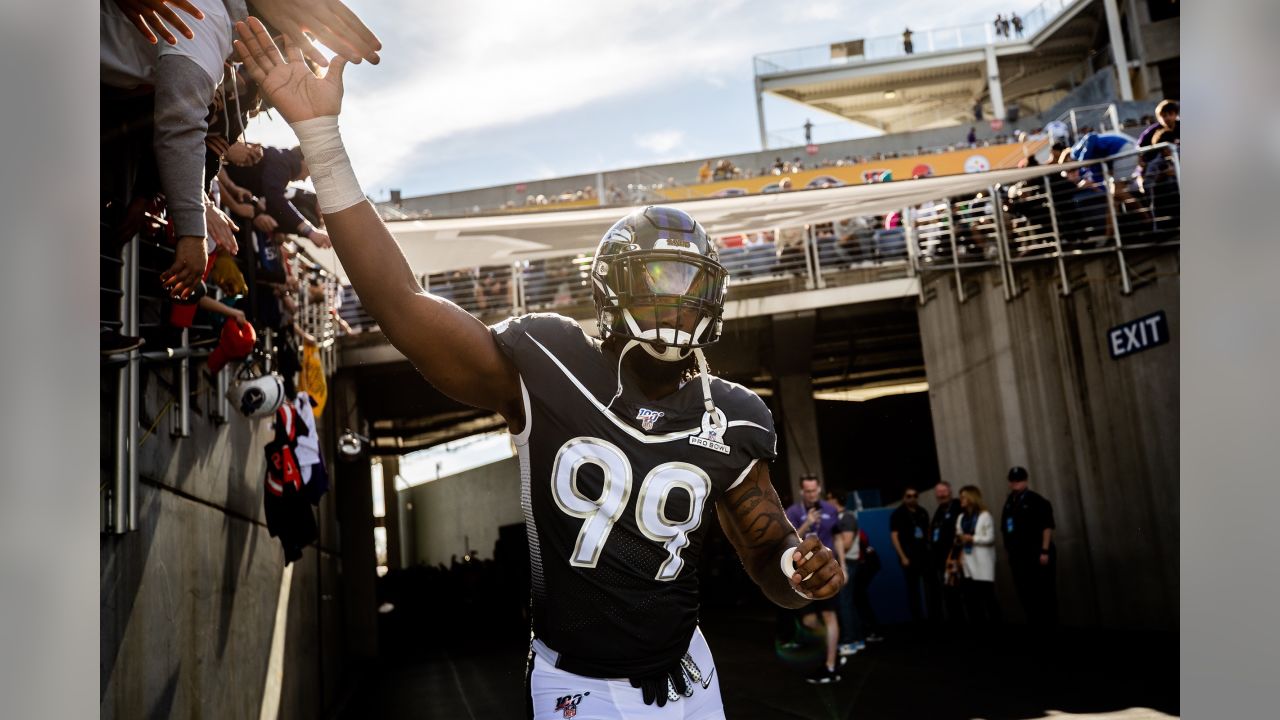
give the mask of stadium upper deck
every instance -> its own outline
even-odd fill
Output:
[[[1178,97],[1178,12],[1176,3],[1103,0],[1047,0],[1021,15],[1023,32],[998,35],[986,20],[961,27],[913,30],[913,53],[906,53],[900,36],[841,41],[813,47],[766,53],[754,58],[758,94],[772,93],[842,118],[887,130],[887,135],[807,147],[796,143],[769,150],[768,138],[779,135],[761,126],[761,151],[410,198],[379,204],[387,220],[565,209],[658,202],[773,191],[787,178],[791,187],[845,185],[1011,167],[1040,148],[1018,141],[1018,132],[1032,133],[1074,106],[1117,103],[1117,122],[1146,115],[1161,97]],[[702,166],[723,161],[738,171],[720,182],[699,182]],[[966,137],[973,125],[976,153]],[[789,166],[776,175],[773,170],[779,161]]]

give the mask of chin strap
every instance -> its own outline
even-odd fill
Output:
[[[712,397],[710,385],[710,375],[705,356],[701,348],[695,348],[693,351],[699,371],[699,375],[702,387],[704,402],[704,407],[707,413],[713,418],[715,417],[715,408]]]
[[[621,375],[621,368],[623,360],[628,351],[641,343],[638,340],[632,339],[625,344],[619,355],[617,370],[617,384],[616,391],[614,395],[606,406],[606,410],[611,409],[612,403],[622,394],[623,390]]]

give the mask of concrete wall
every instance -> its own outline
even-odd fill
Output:
[[[237,415],[219,427],[198,414],[192,416],[192,437],[171,440],[167,415],[139,449],[138,531],[100,537],[100,713],[103,718],[181,717],[234,718],[259,717],[262,707],[278,705],[280,718],[316,718],[337,701],[344,679],[339,555],[335,552],[337,531],[333,518],[334,493],[330,493],[320,507],[321,538],[286,575],[279,542],[267,534],[262,506],[264,462],[262,447],[271,437],[269,420],[249,421]],[[169,399],[153,377],[142,400],[144,432]],[[277,626],[277,604],[283,589],[289,591],[283,626]],[[279,672],[267,672],[273,643],[280,655]],[[161,369],[159,377],[170,379],[169,369]],[[103,443],[104,460],[111,446]]]
[[[459,559],[473,548],[480,559],[492,559],[499,527],[524,522],[520,502],[519,461],[515,457],[400,491],[397,504],[402,512],[404,533],[402,548],[406,564],[449,565],[452,555]]]
[[[1017,278],[1022,293],[1006,303],[998,270],[965,273],[967,302],[958,303],[950,275],[938,274],[924,278],[935,295],[918,310],[941,476],[956,485],[977,483],[997,516],[1007,494],[1006,471],[1015,464],[1029,468],[1032,488],[1054,503],[1059,553],[1058,585],[1063,622],[1124,627],[1175,628],[1178,619],[1179,473],[1179,255],[1174,250],[1134,263],[1148,277],[1128,296],[1122,295],[1114,256],[1071,263],[1076,290],[1062,298],[1053,264],[1020,265]],[[1111,360],[1106,343],[1107,329],[1158,310],[1166,311],[1172,337],[1171,343],[1117,360]],[[1017,608],[1002,549],[997,579],[1006,609]]]

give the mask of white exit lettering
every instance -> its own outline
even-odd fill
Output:
[[[1149,315],[1108,330],[1109,349],[1112,358],[1119,358],[1136,352],[1167,343],[1169,339],[1166,316],[1162,311]]]

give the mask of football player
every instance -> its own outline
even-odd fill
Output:
[[[728,278],[704,229],[686,214],[673,208],[649,207],[626,216],[604,234],[590,268],[600,339],[589,336],[571,319],[551,314],[525,315],[488,327],[453,303],[423,291],[395,241],[361,191],[337,131],[345,60],[339,56],[323,78],[310,72],[299,49],[286,40],[283,54],[256,18],[237,25],[237,49],[251,76],[298,134],[332,241],[357,293],[388,338],[434,386],[459,401],[498,412],[506,419],[520,455],[522,503],[530,545],[534,609],[529,671],[529,715],[538,719],[568,716],[567,708],[584,717],[645,717],[722,718],[723,710],[713,659],[698,626],[697,561],[712,509],[753,579],[776,604],[793,609],[835,595],[845,580],[838,563],[815,536],[801,541],[784,514],[768,474],[776,443],[770,412],[755,393],[710,375],[701,349],[719,339]]]

